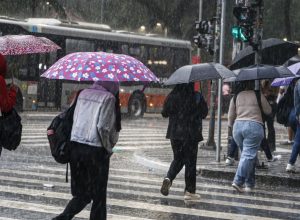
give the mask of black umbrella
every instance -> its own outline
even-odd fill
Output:
[[[296,63],[300,62],[300,56],[299,55],[295,55],[297,56],[294,56],[287,60],[283,65],[284,66],[290,66]]]
[[[284,41],[276,38],[268,38],[270,39],[263,40],[262,43],[262,59],[261,63],[265,64],[274,65],[282,65],[285,61],[294,56],[298,54],[298,49],[299,45],[288,41]],[[238,69],[240,68],[249,66],[255,64],[255,50],[254,52],[252,46],[248,46],[242,50],[237,54],[229,68],[232,70]]]
[[[230,78],[223,80],[226,82],[238,81],[255,80],[264,79],[281,78],[293,76],[295,75],[287,68],[283,66],[279,66],[261,65],[253,65],[248,67],[239,69],[234,71],[236,75],[236,77]]]
[[[235,74],[224,66],[220,64],[216,63],[204,63],[202,64],[186,65],[176,70],[168,79],[164,84],[167,85],[172,85],[186,83],[204,80],[223,79],[235,76]]]

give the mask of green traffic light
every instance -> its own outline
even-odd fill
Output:
[[[238,40],[240,35],[240,27],[236,26],[233,26],[231,30],[232,35],[234,39]]]
[[[231,30],[232,35],[234,39],[239,40],[243,42],[248,42],[250,40],[251,36],[251,31],[246,29],[245,27],[235,26],[233,26]],[[250,32],[250,36],[249,34]]]

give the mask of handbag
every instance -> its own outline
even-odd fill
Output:
[[[6,113],[2,112],[2,116],[0,118],[0,132],[1,130],[0,139],[0,146],[8,150],[15,150],[19,145],[21,141],[22,129],[21,117],[19,115],[15,109],[13,108],[10,112]]]

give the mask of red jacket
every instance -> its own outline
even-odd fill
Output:
[[[8,112],[15,106],[16,102],[16,89],[12,87],[11,87],[8,91],[6,87],[6,83],[2,75],[0,75],[0,108],[1,112]]]

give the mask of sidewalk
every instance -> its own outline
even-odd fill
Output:
[[[260,184],[264,184],[281,186],[292,187],[300,187],[300,157],[296,163],[296,167],[298,172],[294,174],[285,172],[285,170],[290,154],[290,150],[282,148],[278,144],[277,151],[273,154],[282,156],[281,160],[274,162],[268,163],[263,152],[259,153],[260,164],[263,162],[266,168],[264,169],[256,169],[256,181]],[[227,149],[225,146],[221,152],[221,162],[216,162],[215,151],[203,149],[200,146],[198,153],[197,167],[200,175],[204,177],[213,178],[218,178],[232,181],[234,177],[237,168],[238,162],[237,160],[233,166],[225,166],[225,160]],[[167,172],[173,157],[171,146],[170,147],[141,150],[135,153],[135,159],[142,164],[149,167]]]

